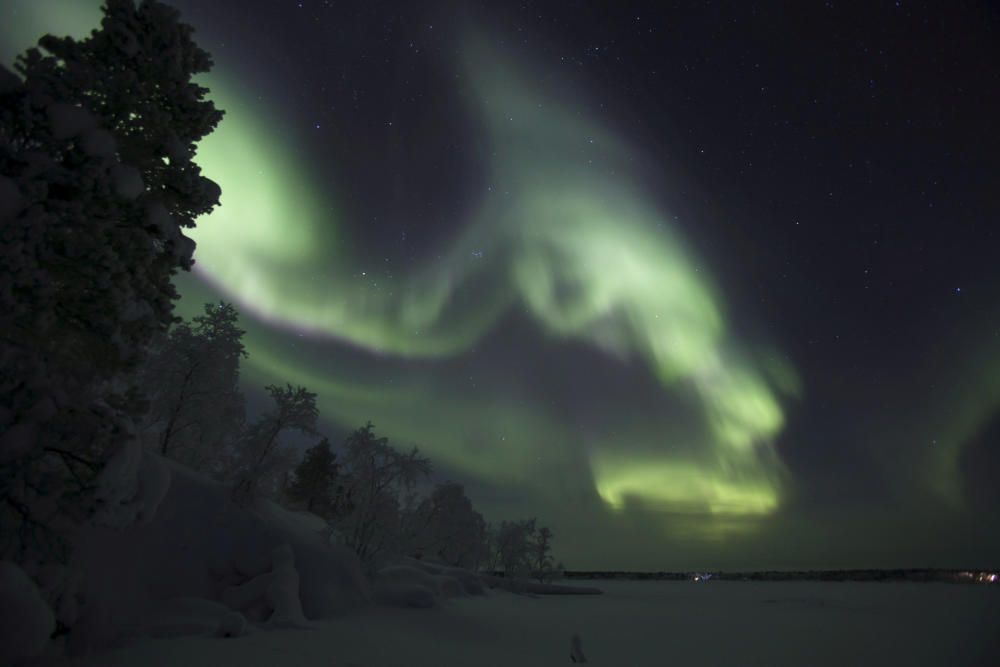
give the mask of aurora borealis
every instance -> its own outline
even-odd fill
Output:
[[[205,83],[227,118],[199,148],[198,163],[223,189],[222,206],[195,229],[197,271],[180,279],[184,316],[213,299],[233,300],[244,315],[249,353],[242,372],[249,392],[274,381],[300,383],[318,393],[327,430],[337,437],[369,419],[395,443],[420,445],[444,476],[464,481],[474,502],[492,519],[534,514],[556,530],[558,548],[572,567],[668,569],[723,567],[962,566],[998,557],[1000,545],[977,521],[995,500],[968,468],[997,470],[1000,344],[997,208],[983,164],[998,141],[974,135],[985,123],[962,96],[945,105],[951,80],[971,91],[983,80],[973,64],[997,52],[965,13],[949,17],[972,35],[967,53],[936,45],[957,63],[914,83],[902,74],[916,62],[921,16],[887,14],[884,34],[847,15],[822,16],[810,10],[770,23],[742,8],[729,17],[650,7],[579,16],[558,2],[514,10],[509,17],[444,3],[420,7],[320,2],[238,3],[176,2],[217,64]],[[0,43],[6,63],[44,31],[82,34],[99,20],[98,0],[11,1],[2,4]],[[855,40],[811,47],[829,19]]]

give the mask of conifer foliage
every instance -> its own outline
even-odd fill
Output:
[[[214,129],[222,116],[191,77],[210,68],[212,59],[191,40],[192,28],[180,22],[177,11],[155,0],[107,0],[102,27],[83,40],[47,36],[17,60],[14,73],[0,67],[0,368],[0,547],[0,556],[21,562],[53,556],[65,532],[95,511],[96,491],[105,462],[135,442],[134,424],[145,404],[127,379],[139,366],[152,339],[170,326],[176,292],[170,277],[192,265],[193,242],[181,232],[218,203],[220,189],[193,162],[196,143]]]
[[[306,450],[300,463],[296,466],[293,479],[286,492],[287,497],[292,503],[329,520],[337,515],[340,508],[345,506],[346,501],[342,485],[338,489],[339,466],[328,438],[323,438],[318,444]]]

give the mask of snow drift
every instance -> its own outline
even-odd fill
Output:
[[[71,653],[88,652],[114,646],[132,635],[242,634],[246,625],[240,614],[255,622],[284,626],[301,625],[305,620],[338,616],[367,605],[372,596],[356,556],[349,549],[326,542],[324,521],[313,515],[286,510],[267,500],[246,508],[233,504],[229,487],[147,451],[142,458],[153,457],[155,462],[135,465],[155,471],[157,510],[142,523],[122,528],[92,525],[83,529],[75,545],[73,564],[80,577],[79,591],[85,602],[79,622],[72,629],[68,644]],[[256,598],[244,587],[238,610],[224,604],[227,597],[235,597],[233,591],[256,580]],[[199,614],[180,613],[196,606]],[[169,484],[163,480],[162,472],[169,474]]]

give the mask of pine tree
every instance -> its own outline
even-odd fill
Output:
[[[218,203],[219,187],[203,176],[193,160],[196,143],[215,128],[221,116],[191,77],[210,68],[212,59],[191,40],[192,28],[181,23],[177,11],[156,1],[107,0],[101,27],[84,40],[47,36],[16,61],[17,75],[0,67],[0,333],[0,556],[24,564],[65,557],[66,535],[95,512],[106,461],[135,444],[134,421],[143,411],[143,399],[126,378],[138,368],[152,339],[170,326],[176,292],[170,280],[177,270],[191,268],[194,243],[180,231]]]
[[[332,518],[337,508],[338,495],[336,486],[339,470],[335,455],[327,438],[323,438],[318,444],[306,450],[302,460],[295,469],[293,479],[287,490],[288,497],[293,502],[304,506],[306,510],[327,518]]]

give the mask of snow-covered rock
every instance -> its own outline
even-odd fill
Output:
[[[176,597],[199,598],[221,602],[223,589],[263,573],[274,574],[274,550],[286,544],[292,553],[303,618],[312,619],[338,616],[367,605],[372,595],[357,558],[349,549],[325,542],[325,521],[311,514],[289,511],[265,500],[249,507],[239,507],[231,501],[231,488],[148,451],[144,455],[157,459],[170,472],[170,483],[154,515],[145,524],[116,529],[105,526],[85,527],[75,545],[73,565],[80,573],[80,587],[85,603],[69,640],[76,651],[87,651],[109,646],[124,637],[143,633],[138,620],[148,618],[168,600]],[[284,594],[292,591],[286,576]],[[263,586],[261,596],[268,596],[268,586]]]
[[[232,609],[246,612],[273,627],[307,627],[308,623],[303,612],[300,597],[300,579],[295,567],[293,550],[289,545],[285,544],[274,548],[271,552],[266,571],[261,571],[257,563],[238,563],[236,569],[250,577],[246,582],[230,586],[223,591],[221,598],[224,604]]]
[[[264,572],[245,582],[229,586],[222,591],[220,600],[229,608],[240,612],[256,622],[263,622],[269,618],[273,611],[265,597],[269,588],[271,587],[274,576],[271,572]]]
[[[43,599],[34,583],[20,567],[9,561],[0,561],[0,609],[2,616],[0,623],[0,665],[14,664],[23,659],[38,655],[44,650],[55,627],[55,616],[52,610]]]
[[[290,546],[286,544],[275,548],[272,552],[272,577],[270,585],[266,591],[266,599],[272,609],[272,614],[268,620],[268,624],[275,627],[301,627],[307,625],[300,599],[300,580],[294,564],[294,554]]]
[[[151,521],[170,486],[170,471],[158,457],[143,449],[138,439],[132,439],[121,444],[102,470],[98,480],[98,486],[95,496],[101,505],[96,518],[97,522],[107,526],[124,527],[137,522],[143,523]]]
[[[142,448],[137,441],[127,441],[120,444],[118,448],[105,463],[97,480],[97,489],[93,495],[100,503],[113,507],[129,501],[135,496],[138,485],[139,464],[142,460]]]

